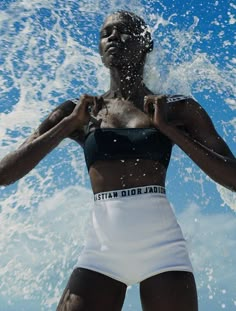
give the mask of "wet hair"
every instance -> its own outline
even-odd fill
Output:
[[[135,26],[135,32],[139,34],[143,38],[145,45],[147,49],[147,52],[151,52],[153,48],[153,42],[149,27],[147,25],[145,21],[139,16],[132,12],[131,12],[124,10],[118,10],[111,14],[112,15],[120,15],[129,18]]]

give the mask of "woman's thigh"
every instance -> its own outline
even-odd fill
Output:
[[[102,274],[89,270],[81,268],[76,268],[73,272],[65,289],[61,299],[57,308],[57,311],[109,311],[120,311],[122,307],[124,301],[126,290],[126,286],[125,284],[108,277]]]
[[[189,272],[176,271],[172,271],[159,274],[145,280],[140,283],[140,294],[142,305],[144,311],[197,311],[198,309],[197,295],[196,286],[193,274]]]

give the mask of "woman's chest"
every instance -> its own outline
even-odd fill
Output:
[[[98,112],[97,118],[102,120],[101,125],[102,128],[146,128],[151,126],[151,120],[148,115],[141,110],[136,107],[132,102],[126,100],[116,99],[112,99],[110,100],[105,100],[102,109]]]

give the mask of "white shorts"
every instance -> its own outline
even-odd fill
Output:
[[[112,278],[128,285],[138,283],[152,276],[169,271],[193,271],[186,246],[186,242],[183,237],[182,232],[171,207],[165,195],[165,188],[158,186],[148,186],[100,193],[95,195],[95,203],[93,208],[86,241],[85,246],[79,259],[77,266],[99,272]]]

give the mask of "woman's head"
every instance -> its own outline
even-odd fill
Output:
[[[101,29],[100,36],[100,43],[99,47],[101,56],[104,63],[107,67],[118,66],[132,65],[136,65],[144,62],[146,54],[152,51],[153,43],[150,32],[144,20],[135,14],[131,12],[125,11],[117,11],[107,17]]]

